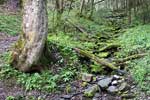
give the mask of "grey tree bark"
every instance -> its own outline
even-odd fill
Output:
[[[26,72],[30,71],[34,65],[35,66],[37,64],[41,56],[42,55],[46,40],[48,31],[48,24],[47,7],[47,0],[24,0],[23,7],[23,24],[22,22],[23,33],[21,37],[16,44],[16,49],[13,51],[12,56],[12,64],[13,66],[21,71]]]

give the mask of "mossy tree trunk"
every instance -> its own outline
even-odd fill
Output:
[[[34,65],[35,67],[36,65],[39,61],[43,52],[43,51],[45,44],[48,31],[48,20],[46,4],[47,4],[47,0],[24,0],[23,5],[23,21],[22,25],[23,27],[23,33],[21,37],[16,44],[16,49],[13,51],[12,56],[12,65],[21,71],[26,72],[30,71]]]

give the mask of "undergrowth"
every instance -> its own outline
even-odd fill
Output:
[[[119,40],[122,46],[120,47],[122,48],[117,55],[119,57],[125,57],[129,56],[133,54],[148,53],[149,53],[150,49],[150,38],[149,40],[150,34],[150,25],[141,25],[127,30],[126,31],[123,35],[119,37]],[[150,73],[150,60],[149,58],[150,56],[144,56],[146,57],[132,61],[127,62],[129,63],[129,70],[133,76],[133,77],[138,84],[141,88],[141,89],[148,90],[146,89],[150,90],[150,86],[144,84],[148,84],[147,78],[149,78],[148,74]]]
[[[57,90],[58,84],[69,82],[78,77],[78,71],[82,69],[80,69],[82,65],[79,64],[77,55],[74,51],[73,48],[78,47],[83,47],[84,44],[85,48],[87,46],[91,46],[91,44],[90,43],[86,43],[82,44],[79,42],[73,40],[67,35],[63,33],[61,33],[61,34],[49,36],[48,37],[47,41],[48,45],[47,45],[50,50],[50,52],[53,47],[53,44],[55,44],[55,47],[53,48],[58,48],[59,51],[57,51],[56,54],[59,52],[62,57],[56,62],[52,64],[57,66],[54,67],[59,67],[54,69],[56,70],[60,70],[56,73],[52,72],[51,69],[51,68],[44,71],[40,73],[22,73],[15,69],[11,66],[7,64],[5,64],[2,68],[0,72],[1,79],[5,79],[14,77],[16,79],[17,83],[21,85],[27,90],[31,90],[35,89],[39,90],[52,92]],[[5,62],[9,62],[10,56],[9,52],[6,53],[2,55],[2,57]]]

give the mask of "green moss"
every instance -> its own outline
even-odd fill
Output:
[[[107,52],[102,52],[98,54],[98,57],[102,58],[109,57],[107,56],[111,53]]]

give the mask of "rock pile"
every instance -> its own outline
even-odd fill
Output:
[[[81,76],[82,74],[81,86],[79,90],[81,92],[76,92],[75,94],[71,94],[63,95],[61,98],[61,100],[114,100],[112,99],[117,100],[128,99],[132,100],[135,96],[130,90],[131,90],[131,87],[127,84],[131,84],[128,82],[128,78],[124,78],[127,76],[116,75],[104,76],[97,76],[92,74],[82,73]]]

